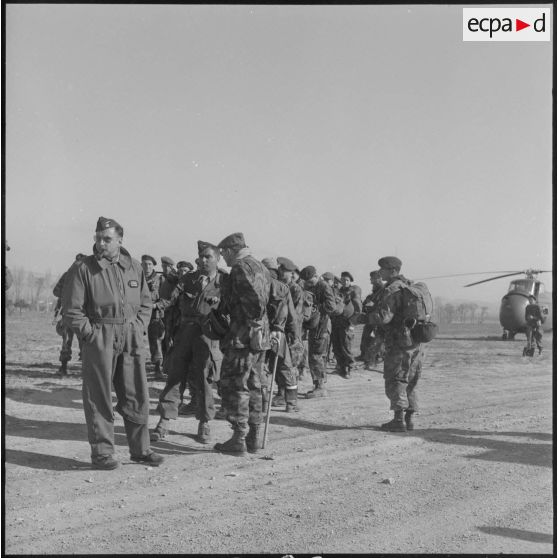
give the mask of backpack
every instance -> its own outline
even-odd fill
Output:
[[[320,313],[316,304],[315,297],[314,293],[307,290],[303,290],[302,299],[302,324],[305,329],[313,329],[318,326],[320,318]]]
[[[410,328],[412,339],[416,342],[423,343],[431,341],[437,334],[438,330],[438,326],[431,321],[434,307],[431,295],[426,284],[421,282],[409,284],[404,284],[400,287],[403,293],[403,323]]]

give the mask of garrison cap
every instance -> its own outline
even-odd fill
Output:
[[[153,265],[156,266],[157,264],[157,262],[155,258],[150,255],[145,254],[141,256],[141,261],[145,261],[148,260],[152,261]]]
[[[300,273],[300,277],[305,281],[310,279],[317,274],[317,271],[315,267],[311,265],[310,265],[303,268]]]
[[[100,216],[97,222],[96,228],[96,232],[102,231],[111,228],[118,228],[122,229],[122,227],[116,220],[109,218],[107,218]]]
[[[198,250],[198,254],[199,254],[207,248],[211,248],[212,249],[218,253],[219,252],[219,248],[213,244],[205,241],[198,240],[197,242]]]
[[[194,268],[193,264],[187,261],[179,261],[176,266],[178,270],[184,267],[187,267],[191,272]]]
[[[246,247],[246,245],[243,233],[239,232],[230,234],[226,237],[218,244],[218,248],[222,249],[229,248],[237,250]]]
[[[335,277],[333,273],[329,272],[324,272],[326,273],[322,274],[322,278],[325,280],[334,280]]]
[[[278,263],[276,259],[272,257],[266,257],[261,260],[261,262],[267,269],[274,270],[278,270]]]
[[[388,256],[390,257],[383,257],[378,260],[378,264],[380,268],[387,269],[391,269],[400,270],[402,266],[402,263],[400,259],[396,257]]]
[[[341,274],[341,278],[344,277],[348,277],[352,283],[354,280],[354,279],[350,272],[347,271],[343,271]]]
[[[164,256],[161,259],[161,264],[165,264],[173,266],[175,265],[175,263],[170,257]]]
[[[289,259],[285,257],[278,257],[277,260],[277,264],[283,269],[287,271],[298,271],[297,267],[292,260]]]
[[[86,255],[82,253],[78,253],[77,255],[76,253],[75,260],[80,260],[86,257]]]

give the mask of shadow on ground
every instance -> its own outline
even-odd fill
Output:
[[[80,470],[91,469],[91,464],[73,459],[38,453],[19,450],[6,449],[5,454],[5,459],[6,463],[33,468],[38,469],[43,469],[55,471]]]
[[[517,539],[530,542],[552,544],[554,535],[531,531],[501,527],[495,527],[485,526],[483,527],[478,527],[478,530],[489,535],[494,535]]]
[[[419,436],[431,442],[480,448],[486,450],[481,453],[469,454],[468,458],[515,463],[545,467],[552,467],[553,450],[551,434],[543,433],[492,431],[477,431],[458,429],[427,429],[414,432],[410,435]],[[491,436],[504,437],[521,437],[551,442],[547,444],[542,443],[520,442],[487,438]]]

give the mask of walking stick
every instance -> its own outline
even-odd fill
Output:
[[[266,444],[268,427],[270,418],[271,410],[271,395],[272,395],[276,372],[279,355],[280,339],[273,337],[270,341],[277,344],[277,350],[272,370],[272,374],[270,388],[269,398],[264,429],[264,434],[262,444],[262,449],[264,449]]]

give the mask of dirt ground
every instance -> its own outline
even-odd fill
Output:
[[[28,314],[6,316],[4,388],[5,482],[4,533],[6,554],[136,553],[299,553],[496,553],[551,554],[554,548],[553,485],[553,378],[552,333],[546,334],[544,354],[529,360],[521,356],[525,338],[521,335],[514,341],[501,342],[499,324],[452,325],[429,344],[419,389],[422,407],[414,433],[384,433],[377,427],[390,418],[381,371],[357,370],[349,381],[331,373],[328,377],[329,399],[299,400],[299,414],[273,410],[267,447],[259,453],[240,458],[217,453],[192,439],[198,427],[194,417],[181,417],[172,423],[171,436],[153,446],[167,458],[159,469],[130,462],[121,417],[116,418],[117,456],[124,465],[111,472],[92,470],[81,399],[80,364],[73,359],[69,378],[56,377],[60,340],[46,315]],[[149,374],[152,403],[150,427],[157,423],[156,400],[164,385]],[[211,423],[215,441],[226,441],[232,431],[224,420]],[[304,377],[301,392],[310,390],[311,379]]]

